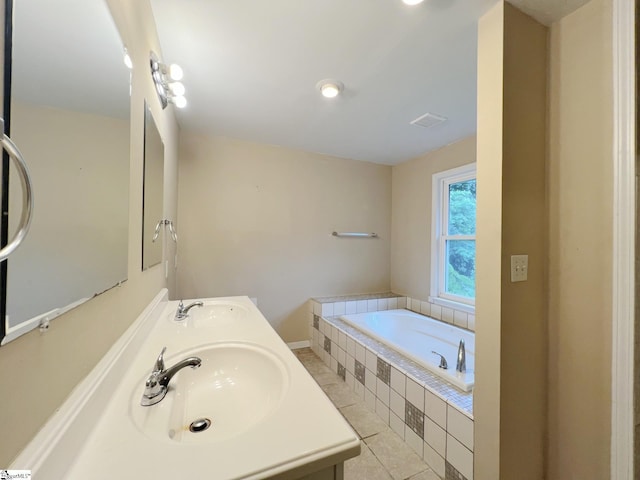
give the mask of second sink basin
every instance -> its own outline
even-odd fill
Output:
[[[196,307],[190,310],[189,315],[185,320],[178,321],[178,323],[182,323],[189,328],[219,328],[240,322],[247,316],[248,312],[247,308],[239,303],[231,301],[223,301],[219,302],[210,302],[201,307]]]
[[[171,381],[169,394],[159,403],[148,408],[139,405],[144,383],[142,380],[131,400],[133,421],[142,432],[157,439],[185,443],[197,443],[221,441],[240,435],[250,430],[276,411],[288,388],[289,378],[287,368],[280,358],[269,350],[254,344],[225,342],[200,347],[181,352],[166,360],[167,367],[187,356],[201,357],[202,366],[196,369],[184,368]]]

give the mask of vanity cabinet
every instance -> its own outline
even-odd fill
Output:
[[[360,453],[360,439],[291,351],[248,297],[235,297],[202,299],[203,306],[190,309],[187,318],[176,320],[177,302],[169,302],[163,289],[38,434],[12,465],[11,469],[31,469],[35,478],[111,480],[115,468],[120,479],[159,478],[208,478],[224,479],[343,480],[343,462]],[[181,366],[170,379],[165,397],[152,406],[141,406],[146,383],[163,347],[167,347],[161,369]],[[210,419],[210,427],[189,429],[205,418]]]

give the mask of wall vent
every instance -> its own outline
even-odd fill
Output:
[[[437,115],[431,113],[427,113],[423,115],[410,122],[410,124],[426,128],[430,128],[441,123],[446,122],[447,118]]]

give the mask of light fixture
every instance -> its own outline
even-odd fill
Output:
[[[181,67],[179,65],[175,64],[171,64],[169,67],[169,75],[172,80],[177,81],[182,80],[183,76],[183,71]]]
[[[411,6],[417,5],[423,2],[423,0],[402,0],[404,4]]]
[[[331,79],[326,79],[317,83],[316,87],[318,88],[322,95],[326,98],[334,98],[338,96],[344,89],[344,85],[340,81]]]
[[[187,103],[185,96],[185,87],[180,81],[183,76],[182,68],[178,65],[172,64],[168,67],[159,60],[156,54],[152,51],[150,54],[150,63],[151,75],[155,85],[156,91],[160,100],[163,110],[170,102],[179,108],[184,108]]]
[[[169,84],[169,86],[174,96],[184,96],[186,91],[184,85],[180,82],[173,82]]]
[[[127,67],[127,68],[132,69],[133,67],[133,63],[131,58],[125,45],[124,50],[124,59],[123,57],[124,63]]]

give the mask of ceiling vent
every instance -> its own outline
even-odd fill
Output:
[[[427,113],[423,115],[410,122],[410,124],[426,128],[430,128],[444,122],[448,119],[431,113]]]

